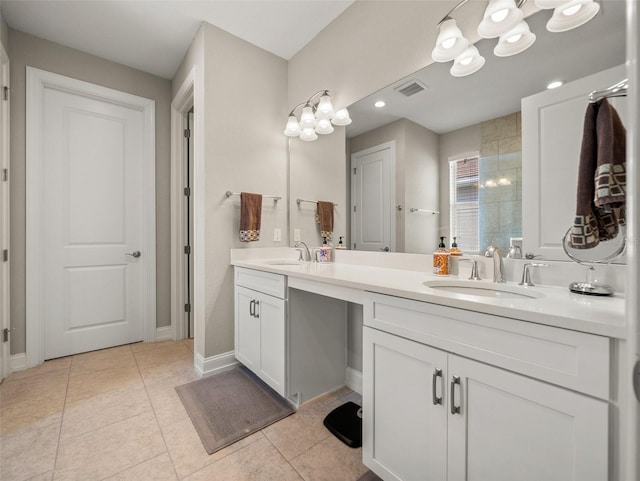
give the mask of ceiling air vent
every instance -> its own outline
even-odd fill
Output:
[[[426,85],[418,80],[412,80],[408,82],[399,86],[394,89],[399,93],[407,97],[412,96],[428,88]]]

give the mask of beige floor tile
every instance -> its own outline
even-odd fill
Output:
[[[78,401],[67,403],[65,407],[64,417],[62,425],[61,438],[66,438],[83,434],[143,413],[153,411],[144,384],[140,383],[134,386],[114,390]]]
[[[183,360],[191,360],[193,363],[193,353],[183,342],[172,342],[172,343],[157,347],[156,349],[144,350],[140,352],[134,352],[135,358],[138,364],[141,368],[150,367],[155,367],[165,365],[169,365],[176,361]]]
[[[164,348],[169,347],[180,342],[181,341],[166,340],[168,341],[150,342],[141,342],[130,344],[131,350],[135,354],[160,348]]]
[[[0,435],[5,436],[29,429],[35,426],[45,423],[54,416],[59,416],[63,412],[65,397],[64,392],[45,398],[30,398],[26,399],[22,402],[16,402],[4,405],[0,409]]]
[[[100,480],[118,473],[166,452],[166,448],[153,413],[149,412],[110,425],[88,433],[60,440],[54,476],[54,480],[75,480],[79,481]]]
[[[0,384],[0,405],[5,407],[13,403],[23,403],[35,399],[47,400],[52,398],[56,399],[61,396],[64,396],[67,388],[67,382],[69,375],[66,370],[57,370],[52,372],[30,376],[10,382]]]
[[[62,414],[61,413],[40,421],[29,428],[7,436],[0,437],[0,480],[5,481],[20,481],[27,480],[35,476],[50,472],[54,467]]]
[[[85,399],[113,390],[124,388],[132,388],[142,383],[142,379],[136,366],[134,366],[105,369],[97,371],[88,371],[72,372],[69,378],[69,384],[67,394],[67,404]]]
[[[194,352],[194,339],[184,339],[182,342],[187,346],[192,353]]]
[[[169,364],[155,366],[141,367],[140,370],[145,385],[150,388],[162,388],[175,387],[201,378],[194,367],[192,359],[184,359],[182,360],[176,360]]]
[[[71,371],[72,375],[79,372],[86,371],[97,371],[107,369],[111,369],[131,367],[136,366],[134,357],[130,345],[125,345],[118,347],[89,352],[73,356],[71,366]]]
[[[198,435],[190,419],[189,418],[161,427],[166,444],[178,475],[180,479],[246,446],[264,438],[263,434],[258,432],[231,445],[211,455],[206,452]]]
[[[43,473],[35,476],[29,479],[28,481],[52,481],[53,479],[54,471],[48,471],[50,472]]]
[[[292,465],[302,476],[307,481],[355,481],[368,470],[362,463],[362,448],[354,449],[347,446],[334,437],[331,436],[291,461]]]
[[[269,441],[263,438],[235,452],[228,455],[216,462],[207,466],[187,478],[186,481],[232,480],[237,481],[302,481],[302,479],[292,467],[280,454]]]
[[[175,389],[173,386],[167,387],[155,387],[151,386],[146,388],[154,411],[159,424],[162,427],[183,420],[190,419]]]
[[[45,374],[60,370],[68,370],[70,367],[72,357],[68,357],[60,358],[47,361],[35,367],[28,369],[12,373],[4,380],[3,384],[35,375]]]
[[[175,481],[178,479],[169,455],[165,453],[161,455],[137,465],[108,478],[104,481]]]

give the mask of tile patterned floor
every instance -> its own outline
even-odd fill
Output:
[[[193,367],[193,345],[191,341],[134,344],[49,361],[37,367],[10,375],[0,386],[0,480],[5,481],[172,481],[176,480],[265,481],[355,481],[367,471],[361,463],[361,450],[348,448],[332,436],[322,425],[322,419],[330,410],[349,400],[360,401],[359,396],[346,388],[307,403],[294,414],[212,455],[207,454],[174,388],[198,378]]]

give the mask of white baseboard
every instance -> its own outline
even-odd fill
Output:
[[[14,372],[21,371],[27,369],[27,362],[26,353],[18,353],[20,354],[10,355],[10,372]]]
[[[362,395],[362,372],[349,367],[346,367],[346,385],[351,389],[361,395]]]
[[[156,338],[155,340],[156,342],[169,340],[173,339],[173,330],[172,326],[162,326],[164,327],[160,327],[156,328]]]
[[[238,362],[235,357],[235,352],[233,351],[224,353],[206,358],[204,358],[198,353],[195,354],[195,367],[199,374],[204,377],[212,375],[232,368],[239,363]]]

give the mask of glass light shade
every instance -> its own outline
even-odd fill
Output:
[[[345,126],[351,124],[352,120],[350,118],[348,110],[346,108],[336,111],[331,123],[337,126]]]
[[[296,117],[292,114],[288,119],[284,133],[286,136],[293,137],[298,137],[302,131]]]
[[[299,138],[303,141],[315,141],[318,137],[318,136],[313,128],[306,128],[304,129],[303,129],[301,134]]]
[[[334,115],[334,111],[332,103],[329,95],[325,93],[321,97],[317,107],[315,115],[318,120],[328,119],[329,121]]]
[[[456,58],[453,65],[450,70],[451,75],[455,77],[460,77],[472,74],[479,70],[485,64],[485,58],[481,56],[477,48],[472,45]]]
[[[311,129],[315,128],[317,122],[312,107],[308,105],[303,108],[299,124],[302,129]]]
[[[469,41],[463,36],[462,31],[458,28],[455,19],[448,19],[441,24],[435,47],[432,52],[432,57],[435,62],[447,62],[454,59],[468,47]]]
[[[333,133],[334,129],[329,119],[321,119],[322,120],[319,120],[317,125],[314,131],[318,134],[322,134],[323,135]]]
[[[576,28],[586,23],[594,17],[599,11],[600,5],[590,0],[571,0],[555,8],[553,15],[546,25],[548,31],[556,33],[563,32]]]
[[[505,57],[517,54],[522,52],[531,46],[536,41],[536,35],[530,32],[528,24],[523,19],[515,28],[500,36],[499,42],[494,49],[494,55],[501,57]]]
[[[483,19],[479,25],[477,31],[480,36],[484,38],[492,38],[500,36],[514,28],[517,24],[521,22],[524,16],[522,11],[516,7],[515,0],[490,0],[490,1],[485,11]]]

